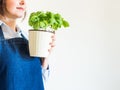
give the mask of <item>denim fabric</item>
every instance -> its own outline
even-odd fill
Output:
[[[41,65],[39,59],[40,58],[34,57],[30,57],[29,53],[28,42],[25,38],[14,38],[5,40],[4,37],[3,33],[0,27],[0,90],[44,90],[44,88],[42,76],[42,72]]]

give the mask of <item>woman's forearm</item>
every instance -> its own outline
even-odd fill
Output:
[[[48,64],[48,59],[46,58],[41,58],[41,64],[44,69],[48,69],[49,63]]]

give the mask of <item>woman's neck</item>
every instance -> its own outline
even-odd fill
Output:
[[[10,28],[16,32],[16,20],[14,19],[9,18],[5,17],[4,17],[0,15],[0,20],[1,20],[10,27]]]

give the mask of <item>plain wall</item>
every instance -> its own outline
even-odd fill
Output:
[[[120,34],[120,0],[30,0],[28,4],[28,13],[29,13],[35,10],[51,11],[61,13],[65,19],[67,19],[70,23],[70,27],[65,29],[63,28],[59,31],[56,32],[56,45],[50,58],[50,66],[51,72],[49,80],[47,82],[46,90],[120,90]],[[27,18],[21,25],[22,28],[27,31],[29,28],[27,24]]]

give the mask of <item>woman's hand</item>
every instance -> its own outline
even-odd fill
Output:
[[[50,44],[50,48],[48,49],[49,53],[50,54],[52,50],[55,46],[55,35],[54,33],[51,37],[52,41],[48,44]]]
[[[51,40],[52,39],[50,43],[49,42],[50,48],[48,49],[49,55],[47,57],[43,58],[41,58],[42,62],[42,67],[45,69],[47,69],[48,65],[48,59],[52,51],[55,46],[55,33],[51,36]]]

